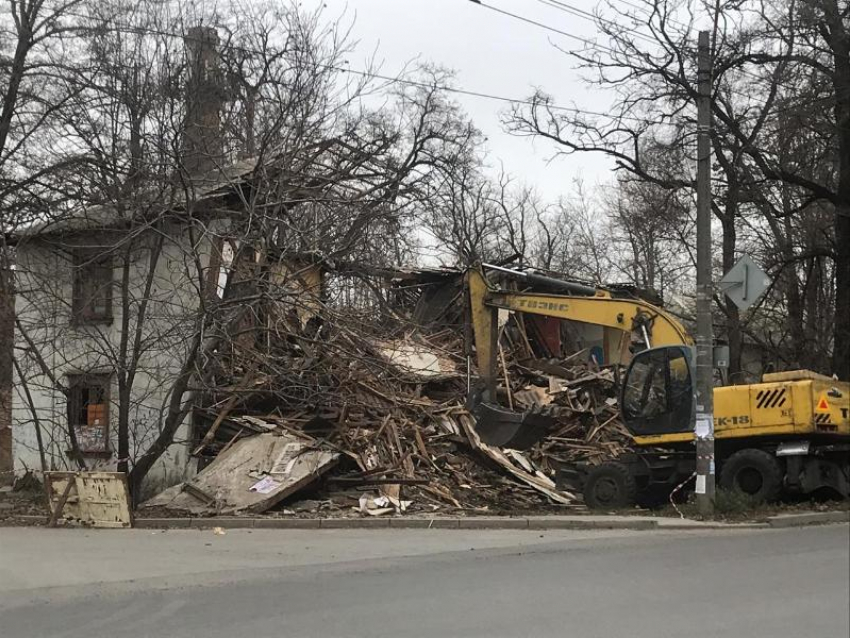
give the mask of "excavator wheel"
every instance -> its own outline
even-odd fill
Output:
[[[757,504],[777,500],[781,492],[783,481],[783,471],[776,457],[763,450],[750,448],[737,451],[726,460],[721,469],[720,478],[720,484],[723,489],[730,491],[740,491],[747,495]]]
[[[586,478],[583,492],[585,503],[590,509],[605,509],[609,510],[632,507],[636,501],[638,488],[634,477],[627,466],[620,462],[606,462],[591,469]]]

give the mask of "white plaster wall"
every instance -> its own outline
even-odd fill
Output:
[[[202,235],[199,246],[190,251],[187,230],[181,226],[171,227],[156,266],[147,311],[147,319],[143,324],[138,370],[131,395],[130,424],[130,459],[140,456],[160,432],[170,396],[170,387],[186,355],[194,330],[199,298],[196,257],[204,269],[209,263],[210,237]],[[72,263],[70,253],[49,245],[32,242],[20,248],[18,256],[16,313],[37,351],[58,380],[65,384],[66,375],[83,372],[113,372],[118,364],[118,353],[124,319],[120,286],[122,275],[119,259],[115,258],[112,324],[76,326],[71,324]],[[34,415],[25,392],[28,388],[41,429],[49,470],[70,468],[65,397],[42,372],[30,347],[20,330],[16,334],[16,360],[22,369],[23,379],[16,377],[13,401],[13,452],[16,471],[41,469]],[[177,433],[176,440],[150,472],[147,487],[152,490],[178,482],[194,469],[188,461],[190,427],[187,419]],[[142,240],[130,271],[127,321],[128,333],[133,335],[150,265],[150,252],[144,249],[154,239],[152,235]],[[117,447],[118,388],[114,376],[110,394],[110,434],[113,457],[101,462],[106,467],[115,467]],[[80,237],[73,242],[80,246],[106,245],[115,240],[105,237]]]

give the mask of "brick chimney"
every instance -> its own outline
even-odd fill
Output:
[[[220,70],[218,49],[219,39],[215,28],[199,26],[190,28],[184,38],[186,50],[188,72],[186,102],[186,116],[183,140],[182,162],[185,173],[194,178],[204,176],[215,179],[210,173],[221,167],[224,157],[221,130],[221,117],[223,94],[220,84],[222,75]]]

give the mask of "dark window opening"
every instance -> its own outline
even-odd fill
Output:
[[[80,256],[75,260],[73,294],[73,312],[75,321],[79,323],[87,323],[108,322],[112,320],[112,265],[110,257],[102,258]]]
[[[79,447],[81,452],[107,452],[109,448],[109,377],[105,375],[82,375],[69,378],[68,416],[70,424],[74,429]]]

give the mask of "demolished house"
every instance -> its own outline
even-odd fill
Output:
[[[365,151],[346,138],[332,137],[270,150],[260,157],[225,164],[219,148],[203,134],[217,127],[215,105],[193,111],[184,141],[184,170],[128,201],[74,209],[16,236],[16,382],[13,403],[14,470],[99,469],[126,471],[133,500],[158,492],[142,510],[171,510],[198,514],[283,511],[306,499],[313,503],[305,509],[370,515],[441,510],[472,512],[516,511],[576,504],[576,496],[557,484],[563,465],[617,454],[630,444],[617,410],[617,370],[628,361],[633,326],[604,326],[499,310],[498,389],[489,396],[491,416],[527,411],[537,414],[538,429],[523,441],[482,436],[482,412],[477,400],[481,374],[470,317],[467,272],[446,268],[405,269],[362,258],[350,247],[398,220],[385,214],[417,162],[415,153],[403,154],[411,164],[399,164],[392,148],[379,139]],[[200,29],[192,41],[206,70],[215,33]],[[506,286],[527,286],[496,270],[490,274]]]
[[[326,273],[326,288],[337,277],[373,300],[367,316],[326,304],[311,325],[288,323],[285,338],[277,340],[261,350],[235,350],[217,361],[216,386],[195,410],[196,453],[203,467],[196,477],[161,493],[143,505],[143,511],[203,515],[272,512],[335,515],[369,515],[446,512],[516,512],[577,505],[576,495],[557,486],[560,467],[578,462],[593,463],[626,450],[630,439],[618,417],[616,378],[618,365],[599,365],[588,348],[573,351],[566,339],[556,344],[552,335],[528,330],[521,313],[506,315],[500,338],[502,357],[500,395],[511,410],[546,413],[546,430],[522,449],[487,444],[478,433],[480,413],[467,403],[480,383],[469,326],[465,272],[454,270],[396,270],[351,265]],[[581,334],[582,325],[563,325],[564,335]]]
[[[335,121],[338,126],[283,132],[253,157],[240,160],[238,149],[226,154],[218,140],[222,95],[209,85],[222,77],[215,67],[215,30],[197,27],[188,36],[190,79],[185,129],[168,140],[178,157],[154,165],[160,172],[96,195],[98,202],[55,211],[8,238],[15,246],[16,271],[15,382],[12,404],[14,472],[80,469],[117,469],[128,473],[134,498],[191,477],[197,469],[195,413],[210,406],[228,382],[239,395],[265,383],[264,369],[250,370],[254,352],[276,351],[282,344],[307,349],[330,319],[317,311],[349,291],[343,281],[325,282],[322,273],[343,255],[356,257],[391,224],[397,224],[405,193],[422,178],[417,169],[430,148],[410,145],[418,127],[438,127],[426,116],[394,137],[370,127],[370,122]],[[322,384],[294,380],[287,393],[302,400]],[[226,358],[231,369],[223,372],[219,362]],[[306,374],[321,374],[308,365]]]

